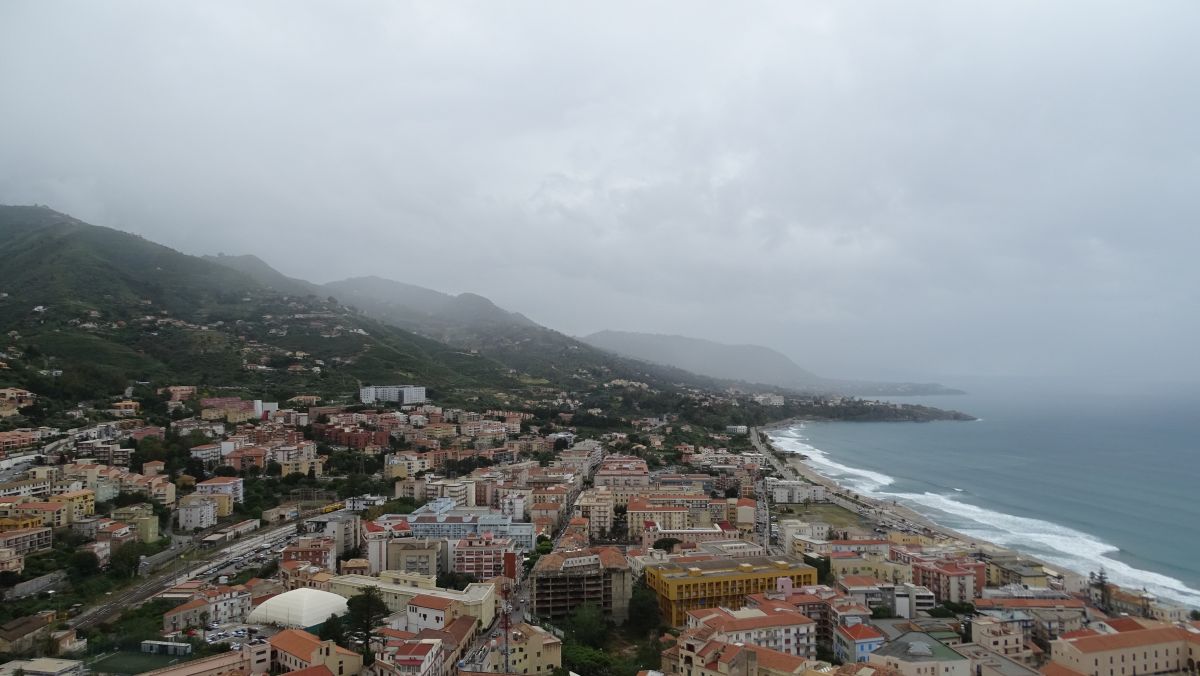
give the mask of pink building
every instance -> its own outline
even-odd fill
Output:
[[[505,554],[515,552],[513,541],[509,538],[496,538],[489,532],[484,534],[460,539],[453,545],[451,567],[453,571],[473,575],[476,579],[483,580],[504,574],[504,566]]]

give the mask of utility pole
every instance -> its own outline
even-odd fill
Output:
[[[511,633],[509,608],[511,607],[509,600],[510,595],[509,592],[510,588],[507,583],[503,585],[502,597],[503,601],[501,622],[503,637],[504,673],[511,673],[510,668],[509,646],[510,634]]]

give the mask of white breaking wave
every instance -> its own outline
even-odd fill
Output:
[[[808,457],[807,462],[823,474],[838,479],[845,485],[862,494],[875,495],[880,488],[890,485],[896,481],[893,477],[873,471],[849,467],[831,460],[825,452],[810,445],[796,437],[772,437],[772,442],[786,452],[802,454]]]
[[[934,493],[888,493],[879,489],[894,483],[895,478],[877,472],[849,467],[831,460],[826,453],[806,443],[798,432],[789,430],[782,434],[771,434],[771,440],[783,451],[806,454],[816,470],[866,495],[880,499],[900,501],[938,522],[967,536],[1028,552],[1050,563],[1083,574],[1103,568],[1112,582],[1131,589],[1144,589],[1160,597],[1177,601],[1193,607],[1200,607],[1200,590],[1191,588],[1181,581],[1166,575],[1136,568],[1106,555],[1116,553],[1120,549],[1081,531],[1047,521],[1003,513],[960,501],[955,494],[945,495]]]

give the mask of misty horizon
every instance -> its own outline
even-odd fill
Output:
[[[286,275],[319,283],[369,274],[450,293],[471,292],[573,337],[613,329],[767,346],[825,377],[953,382],[967,376],[1035,377],[1076,381],[1196,382],[1200,373],[1190,345],[1197,329],[1196,131],[1198,98],[1188,87],[1194,4],[1096,5],[1085,3],[878,7],[767,5],[754,15],[719,5],[696,6],[683,21],[672,6],[469,6],[370,4],[346,9],[298,3],[98,6],[17,2],[0,7],[0,84],[8,95],[0,119],[11,132],[0,138],[0,204],[41,203],[87,222],[129,231],[189,254],[255,255]]]

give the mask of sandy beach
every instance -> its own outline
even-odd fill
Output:
[[[998,551],[1012,551],[1007,548],[963,534],[936,523],[927,517],[904,505],[894,501],[882,501],[858,494],[817,471],[805,462],[803,456],[781,450],[768,442],[762,442],[758,433],[787,427],[801,420],[789,420],[751,430],[752,441],[758,450],[763,453],[783,476],[825,486],[831,494],[842,499],[861,514],[871,519],[884,528],[917,531],[949,544],[960,543],[965,547]],[[1044,563],[1032,556],[1022,553],[1027,558],[1057,570],[1062,568]],[[776,453],[786,459],[782,463]]]

